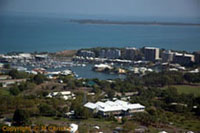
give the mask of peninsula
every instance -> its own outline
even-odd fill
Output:
[[[106,24],[121,25],[162,25],[169,26],[167,25],[176,26],[200,26],[200,23],[195,23],[179,22],[165,22],[151,21],[147,22],[149,21],[144,22],[146,21],[120,21],[112,20],[114,21],[109,20],[105,20],[91,19],[71,19],[70,22],[73,22],[81,24]]]

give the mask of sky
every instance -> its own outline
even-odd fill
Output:
[[[13,13],[15,12],[36,13],[41,14],[46,13],[67,14],[72,14],[95,15],[104,15],[127,16],[143,16],[166,17],[187,17],[200,18],[200,0],[0,0],[0,13],[4,13],[9,12]]]

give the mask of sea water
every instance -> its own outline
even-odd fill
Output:
[[[13,52],[11,51],[26,52],[42,51],[53,52],[60,51],[70,49],[75,49],[95,47],[134,47],[139,48],[145,46],[151,46],[161,48],[179,50],[185,50],[190,52],[200,50],[200,26],[174,26],[152,25],[118,25],[86,24],[81,24],[70,22],[70,17],[47,17],[11,15],[0,15],[0,53]],[[184,19],[185,22],[189,22],[200,23],[200,19]],[[155,19],[131,19],[137,21],[151,21]],[[177,20],[164,19],[161,21],[176,22]],[[126,19],[122,18],[123,17],[114,20],[123,21]]]

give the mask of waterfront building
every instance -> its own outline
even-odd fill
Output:
[[[149,47],[144,47],[144,50],[145,60],[150,61],[155,61],[159,59],[159,48]]]
[[[110,49],[106,50],[101,50],[99,53],[99,57],[102,58],[116,59],[120,58],[121,56],[121,50],[117,49]]]
[[[26,59],[33,59],[33,56],[29,53],[20,53],[19,56],[19,58]]]
[[[130,60],[135,60],[137,53],[137,49],[133,47],[127,47],[125,50],[125,59]]]
[[[47,59],[48,59],[48,55],[46,54],[37,54],[39,55],[35,55],[35,60],[38,61],[43,61]]]
[[[162,61],[165,62],[169,62],[173,61],[173,55],[174,53],[170,51],[172,50],[166,50],[168,51],[163,51],[161,55]]]
[[[87,57],[95,57],[95,53],[91,51],[87,50],[82,50],[77,53],[78,56]]]
[[[194,55],[190,54],[180,53],[175,52],[177,53],[174,53],[173,62],[176,63],[183,65],[190,64],[188,63],[194,62]]]
[[[89,102],[84,105],[84,107],[85,107],[92,111],[93,112],[97,113],[105,117],[108,116],[112,115],[119,116],[130,116],[135,113],[138,112],[143,112],[145,110],[145,106],[142,105],[138,103],[134,104],[129,103],[121,100],[118,100],[114,101],[109,101],[103,102],[97,101],[99,102],[93,103]]]
[[[198,64],[200,64],[200,51],[194,53],[195,57],[195,62]]]
[[[106,69],[110,70],[114,68],[113,67],[109,65],[105,64],[97,64],[95,65],[94,65],[93,69],[96,71],[104,71]]]

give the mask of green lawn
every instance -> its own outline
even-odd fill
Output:
[[[3,95],[7,95],[5,96],[10,95],[8,88],[0,88],[0,94]]]
[[[194,94],[195,98],[196,97],[200,96],[200,86],[196,86],[186,85],[174,85],[170,87],[174,87],[177,88],[178,93],[181,94]],[[164,87],[160,89],[165,89],[169,87],[166,86]]]
[[[200,86],[196,86],[182,85],[175,85],[177,86],[172,86],[176,88],[177,88],[178,92],[178,93],[183,94],[194,94],[194,96],[200,96]]]
[[[37,125],[41,125],[45,124],[49,125],[50,124],[60,126],[65,126],[71,123],[76,123],[78,124],[80,128],[86,128],[91,130],[96,125],[100,126],[103,131],[107,132],[111,132],[112,130],[113,129],[119,125],[119,124],[116,123],[116,122],[104,120],[102,119],[98,119],[92,118],[85,120],[71,120],[67,118],[63,118],[49,117],[44,117],[40,116],[42,117],[37,117],[31,118],[32,123],[36,124]]]

